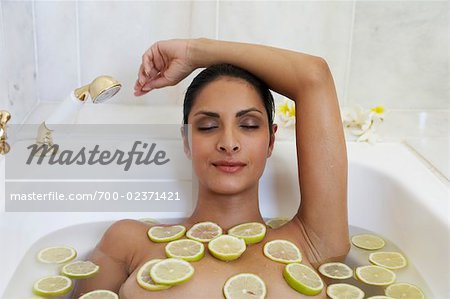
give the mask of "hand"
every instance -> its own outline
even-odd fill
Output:
[[[138,78],[134,88],[136,96],[140,96],[154,89],[175,85],[189,75],[195,68],[189,60],[188,50],[189,48],[189,40],[168,40],[166,41],[160,41],[155,43],[146,51],[142,57],[142,63],[139,69]]]

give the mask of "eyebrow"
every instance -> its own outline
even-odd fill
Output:
[[[236,113],[236,118],[240,117],[250,112],[257,112],[263,114],[261,111],[256,108],[252,107],[252,108],[242,110]],[[196,113],[195,112],[194,116],[199,115],[205,115],[210,117],[219,118],[220,118],[220,115],[218,113],[207,111],[200,111]]]

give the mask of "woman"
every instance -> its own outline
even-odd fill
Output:
[[[195,273],[191,281],[164,291],[150,292],[140,288],[136,282],[136,274],[140,266],[152,258],[164,258],[164,244],[150,242],[146,234],[149,227],[145,224],[131,220],[118,221],[109,228],[91,256],[91,260],[100,265],[102,271],[94,277],[80,282],[77,287],[76,295],[95,289],[109,289],[119,293],[120,298],[222,298],[222,287],[227,278],[241,272],[257,273],[265,282],[268,289],[267,298],[302,298],[301,294],[290,288],[281,275],[285,265],[269,261],[262,253],[263,244],[274,239],[285,239],[297,244],[303,255],[303,263],[316,267],[323,262],[342,259],[349,251],[346,196],[347,184],[347,164],[345,143],[333,78],[326,63],[322,58],[290,51],[257,45],[201,39],[160,41],[151,46],[143,56],[135,88],[135,95],[140,96],[154,89],[175,85],[196,69],[215,66],[201,73],[190,86],[186,95],[184,111],[185,122],[192,125],[192,142],[185,141],[185,149],[192,162],[199,181],[198,204],[193,214],[182,224],[189,229],[196,222],[213,221],[226,230],[235,225],[247,222],[264,222],[258,207],[258,183],[266,162],[272,151],[277,127],[272,122],[272,100],[266,86],[294,101],[296,105],[296,131],[298,168],[301,193],[301,204],[295,217],[287,224],[276,230],[269,229],[263,242],[249,246],[244,254],[235,262],[227,263],[217,260],[207,253],[202,260],[194,263]],[[325,299],[325,290],[316,297]]]

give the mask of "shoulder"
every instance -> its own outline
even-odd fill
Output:
[[[147,232],[150,226],[140,221],[128,219],[125,219],[114,222],[105,232],[100,242],[97,247],[103,252],[113,258],[123,261],[129,260],[135,254],[137,250],[144,242],[148,242]]]

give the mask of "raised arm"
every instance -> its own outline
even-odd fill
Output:
[[[144,94],[148,90],[178,83],[194,69],[221,63],[229,63],[248,70],[265,81],[271,89],[296,102],[296,138],[299,181],[301,193],[301,204],[296,216],[303,229],[305,236],[316,250],[316,260],[324,260],[345,255],[349,249],[347,214],[347,162],[345,142],[337,97],[332,76],[325,60],[319,57],[265,46],[203,39],[184,41],[165,41],[154,44],[144,55],[138,81],[135,87],[136,95]]]

